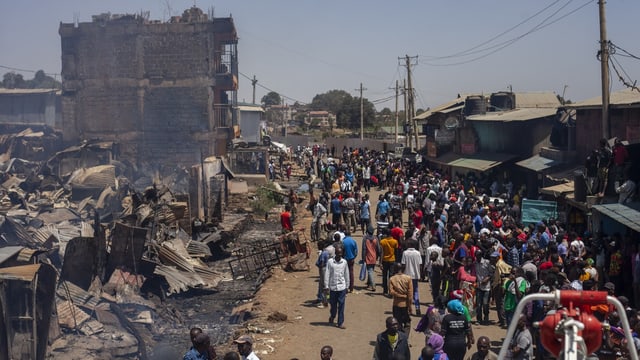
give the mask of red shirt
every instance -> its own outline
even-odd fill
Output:
[[[398,241],[399,241],[403,240],[404,236],[404,234],[403,230],[399,227],[393,227],[390,231],[391,236]]]
[[[283,211],[280,216],[281,220],[281,225],[283,229],[288,230],[293,230],[291,220],[291,213],[287,211]]]
[[[421,210],[419,209],[417,209],[414,213],[413,217],[413,221],[414,225],[416,228],[420,228],[423,218],[423,214]]]
[[[619,166],[624,164],[624,163],[628,157],[628,152],[625,146],[623,145],[615,145],[613,149],[613,160],[614,164]]]

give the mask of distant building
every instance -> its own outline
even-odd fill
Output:
[[[335,115],[328,111],[309,111],[306,116],[305,121],[309,127],[314,128],[323,128],[321,129],[336,128],[336,119]]]
[[[121,157],[135,160],[190,165],[200,159],[201,154],[224,154],[233,134],[234,117],[233,110],[238,84],[237,32],[232,18],[214,18],[193,7],[168,22],[150,21],[145,14],[127,15],[102,14],[94,17],[91,23],[61,24],[59,30],[62,48],[62,127],[65,142],[74,143],[84,139],[97,139],[120,142]]]
[[[0,88],[0,125],[4,126],[11,125],[45,125],[52,128],[59,128],[61,124],[61,91],[54,89],[8,89]]]

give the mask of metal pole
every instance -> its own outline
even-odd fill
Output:
[[[398,80],[396,80],[396,86],[395,91],[396,89],[395,106],[395,144],[399,143],[398,142],[398,122],[399,118],[398,109],[398,105],[399,87]]]
[[[363,102],[363,86],[361,82],[360,84],[360,139],[362,140],[364,139],[363,132],[363,113],[364,109]]]
[[[608,61],[609,57],[608,48],[608,43],[606,33],[605,4],[604,0],[598,0],[599,9],[600,31],[600,49],[601,71],[602,102],[602,132],[603,138],[608,139],[610,138],[609,127],[609,84]]]

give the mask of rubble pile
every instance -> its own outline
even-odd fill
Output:
[[[0,358],[22,358],[43,359],[47,353],[49,358],[148,358],[157,343],[179,343],[182,350],[187,339],[185,328],[192,324],[214,322],[209,328],[222,337],[230,334],[228,321],[215,321],[229,315],[231,309],[252,296],[259,285],[255,282],[233,282],[233,270],[228,261],[208,262],[214,259],[223,259],[232,254],[251,254],[266,247],[278,254],[275,241],[264,224],[252,224],[249,216],[240,213],[219,224],[200,224],[198,230],[192,232],[189,195],[189,171],[175,168],[158,182],[161,169],[149,165],[135,166],[115,160],[116,143],[88,142],[59,152],[44,161],[29,161],[10,156],[19,140],[0,139],[0,149],[5,151],[0,169],[0,324],[8,342],[0,341]],[[246,240],[250,245],[236,242],[236,234],[251,226],[261,227],[262,232]],[[244,273],[258,272],[263,279],[265,268],[243,268]]]

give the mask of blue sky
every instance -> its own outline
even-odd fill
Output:
[[[233,16],[240,39],[238,46],[240,73],[258,79],[257,101],[270,90],[283,94],[288,104],[298,101],[308,104],[315,95],[335,89],[344,90],[356,96],[361,82],[366,89],[364,96],[375,103],[378,110],[395,107],[393,99],[395,82],[406,80],[406,70],[397,57],[418,56],[413,62],[413,85],[416,90],[416,108],[433,107],[455,98],[458,93],[486,93],[507,90],[510,85],[516,92],[539,91],[554,91],[575,102],[601,95],[600,66],[596,56],[599,46],[598,4],[596,0],[404,0],[393,1],[295,0],[233,0],[203,1],[195,0],[195,4],[206,12],[212,7],[218,17]],[[176,0],[70,0],[58,1],[36,0],[7,0],[0,3],[0,74],[10,71],[5,67],[29,70],[43,69],[49,73],[60,73],[60,50],[59,23],[89,22],[92,15],[102,13],[135,13],[149,10],[151,19],[165,20],[194,5],[194,1]],[[608,38],[617,46],[636,56],[640,56],[640,45],[634,33],[640,8],[639,0],[609,0],[606,6]],[[640,60],[627,57],[618,49],[616,56],[618,70],[631,82],[640,79]],[[251,101],[252,89],[250,81],[241,75],[239,100]],[[612,69],[611,90],[624,88]],[[472,55],[447,57],[470,49],[476,52]],[[18,71],[30,79],[33,73]]]

